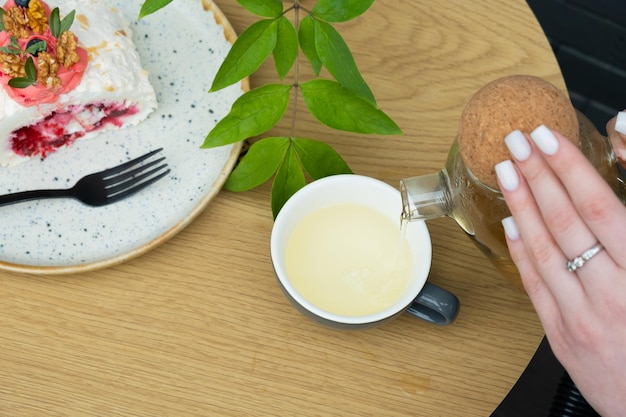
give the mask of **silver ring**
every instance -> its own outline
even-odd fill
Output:
[[[573,272],[582,267],[589,260],[599,253],[603,248],[602,244],[598,243],[587,250],[580,255],[570,260],[566,263],[566,267],[568,272]]]

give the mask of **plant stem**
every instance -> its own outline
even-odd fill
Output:
[[[292,119],[291,124],[290,139],[294,138],[295,132],[296,119],[297,111],[297,104],[299,88],[299,59],[300,53],[299,50],[294,64],[294,73],[293,96],[293,100]],[[294,0],[294,26],[297,34],[299,31],[299,15],[300,9],[299,0]]]

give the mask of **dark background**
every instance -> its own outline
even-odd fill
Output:
[[[585,114],[604,135],[606,122],[622,110],[626,109],[626,0],[527,0],[551,44],[562,71],[570,96],[575,107]]]

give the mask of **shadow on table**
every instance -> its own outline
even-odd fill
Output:
[[[513,388],[490,417],[600,417],[597,413],[589,406],[554,355],[545,337],[544,337],[535,354]]]

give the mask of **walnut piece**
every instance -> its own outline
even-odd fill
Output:
[[[60,63],[66,68],[68,68],[79,61],[79,56],[76,51],[77,47],[76,39],[72,31],[65,31],[60,35],[57,45],[57,58]]]
[[[48,19],[46,16],[45,10],[40,0],[31,0],[26,11],[27,16],[28,20],[28,24],[33,31],[38,34],[43,34],[46,30],[48,26]]]
[[[5,29],[14,36],[20,39],[24,39],[30,36],[29,32],[26,28],[27,23],[27,19],[23,12],[21,8],[17,7],[12,7],[5,11],[3,17],[3,21]]]
[[[55,88],[61,85],[61,81],[58,77],[57,74],[59,67],[59,63],[54,56],[46,52],[40,52],[38,56],[38,67],[37,82],[50,88]]]
[[[13,78],[18,77],[24,77],[26,76],[24,63],[21,59],[19,55],[8,54],[4,53],[0,53],[0,57],[1,67],[2,72],[9,75]]]

